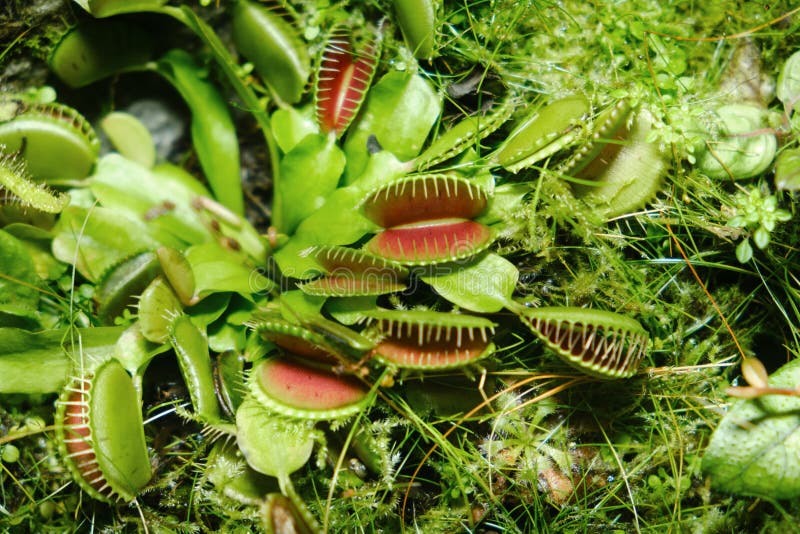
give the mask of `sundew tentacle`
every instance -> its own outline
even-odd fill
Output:
[[[69,204],[69,198],[67,194],[52,190],[43,184],[34,182],[32,178],[28,173],[25,163],[19,158],[13,155],[2,153],[4,148],[0,147],[0,202],[7,204],[19,204],[26,208],[30,208],[49,213],[59,213]]]

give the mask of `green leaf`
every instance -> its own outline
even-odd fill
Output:
[[[325,304],[325,310],[335,319],[341,323],[347,325],[352,325],[357,324],[367,319],[365,312],[378,310],[377,301],[378,296],[372,296],[347,297],[339,298],[329,298]]]
[[[369,137],[374,135],[381,147],[392,153],[401,160],[406,161],[416,156],[420,151],[432,127],[441,112],[441,101],[428,82],[418,75],[405,72],[393,71],[384,76],[370,91],[361,114],[357,120],[351,127],[345,145],[347,160],[346,177],[347,183],[351,183],[361,175],[367,165],[369,155],[367,145]]]
[[[319,273],[319,264],[303,252],[311,246],[323,244],[340,245],[353,243],[368,233],[377,230],[377,226],[366,218],[358,208],[361,202],[369,191],[391,181],[406,172],[405,166],[391,153],[383,151],[372,156],[362,175],[350,186],[337,189],[328,196],[323,206],[314,212],[301,222],[291,240],[283,247],[275,253],[274,257],[284,276],[305,279]]]
[[[793,191],[800,189],[800,149],[795,148],[782,151],[777,157],[775,165],[775,185],[778,190]],[[797,55],[800,60],[800,52]]]
[[[235,351],[241,351],[244,349],[246,337],[246,329],[241,326],[234,326],[222,321],[218,321],[208,326],[208,345],[210,349],[216,352]]]
[[[435,274],[419,277],[425,282],[432,286],[441,296],[460,307],[472,311],[482,313],[494,313],[500,311],[510,301],[518,279],[519,273],[516,267],[509,261],[494,253],[488,253],[469,265],[448,265],[437,267]]]
[[[169,345],[159,345],[151,343],[143,336],[140,324],[137,322],[126,329],[119,337],[115,347],[114,356],[126,369],[131,374],[135,376],[142,376],[148,363],[157,355],[169,349]]]
[[[281,312],[285,320],[295,323],[306,316],[315,316],[319,314],[326,300],[326,297],[312,296],[298,290],[283,291],[280,296],[281,308]]]
[[[152,168],[156,160],[156,150],[151,133],[137,117],[125,112],[112,112],[105,116],[100,123],[101,127],[118,152],[126,158],[148,168]]]
[[[698,168],[709,177],[719,179],[743,179],[753,177],[765,171],[771,165],[776,153],[777,142],[774,134],[770,133],[753,134],[753,132],[761,132],[766,125],[766,115],[761,108],[748,104],[737,103],[720,107],[715,111],[722,134],[719,139],[709,139],[710,145],[704,146],[698,155]]]
[[[71,206],[65,209],[54,229],[53,254],[57,259],[70,264],[74,262],[77,269],[88,280],[96,282],[107,269],[123,259],[141,251],[155,249],[159,244],[150,234],[149,230],[144,223],[122,211],[103,208],[88,209]]]
[[[333,135],[308,135],[284,157],[280,164],[280,182],[273,202],[281,204],[273,212],[282,214],[282,219],[277,221],[273,219],[273,223],[280,232],[292,234],[302,220],[323,206],[328,195],[335,190],[345,166],[345,155],[336,144],[336,139]]]
[[[33,319],[36,315],[39,299],[38,278],[33,261],[26,247],[17,239],[5,231],[0,230],[0,312]]]
[[[800,398],[794,396],[768,395],[760,398],[735,401],[715,431],[704,455],[702,469],[711,479],[712,487],[721,491],[749,495],[759,495],[774,499],[794,499],[800,496]],[[800,382],[800,359],[795,359],[782,367],[769,378],[769,386],[777,388],[795,388]]]
[[[191,266],[195,280],[195,295],[202,298],[214,292],[234,292],[252,300],[251,294],[266,291],[273,290],[274,284],[252,267],[247,265],[239,255],[221,246],[215,242],[209,242],[204,244],[191,247],[186,251],[186,258]]]
[[[177,357],[181,372],[190,394],[195,413],[205,421],[218,421],[221,417],[220,407],[216,395],[211,361],[207,340],[188,315],[181,315],[174,320],[169,330],[169,340]]]
[[[87,0],[80,0],[79,4],[96,17],[101,18],[124,13],[131,13],[150,10],[158,7],[166,3],[166,0],[88,0],[88,7]]]
[[[148,31],[126,20],[115,19],[101,22],[91,20],[85,21],[72,29],[62,37],[51,53],[48,62],[51,69],[64,83],[71,87],[83,87],[121,71],[141,68],[151,58],[156,42]]]
[[[753,250],[748,238],[743,239],[736,248],[735,253],[738,261],[743,264],[751,260],[753,255]]]
[[[194,323],[200,327],[203,328],[217,320],[226,310],[230,302],[232,293],[213,293],[196,304],[185,309],[185,313],[189,315]]]
[[[293,149],[296,145],[308,135],[318,133],[318,128],[313,116],[313,108],[308,106],[300,110],[293,107],[280,108],[273,113],[271,117],[271,123],[273,134],[278,145],[283,152],[287,153]]]
[[[283,481],[288,479],[289,474],[301,468],[310,458],[314,445],[312,421],[295,420],[272,414],[249,394],[236,412],[237,442],[249,465],[258,472],[275,477]]]
[[[191,127],[192,140],[205,175],[217,200],[235,213],[241,215],[245,211],[240,179],[239,146],[234,125],[224,100],[214,85],[207,80],[204,69],[197,66],[189,54],[181,50],[170,50],[157,64],[157,70],[176,88],[188,105],[192,114]]]
[[[88,366],[113,357],[116,349],[116,344],[124,329],[120,327],[102,327],[98,328],[75,329],[71,337],[69,329],[49,330],[35,333],[13,328],[0,328],[0,393],[24,393],[28,394],[57,392],[63,387],[73,367],[73,362],[83,362]]]
[[[39,227],[23,223],[13,223],[3,227],[4,231],[13,236],[26,248],[34,264],[35,270],[39,277],[45,280],[56,280],[66,271],[67,267],[64,263],[57,261],[53,256],[51,251],[52,233]]]
[[[768,245],[770,241],[770,234],[768,229],[764,226],[760,226],[753,232],[753,240],[756,246],[761,250],[765,249]]]
[[[778,98],[787,108],[792,107],[797,108],[797,102],[800,97],[800,51],[796,51],[785,62],[777,81],[776,94]]]
[[[191,200],[197,195],[182,182],[170,180],[173,174],[162,175],[153,173],[150,169],[125,158],[118,154],[110,154],[100,159],[90,182],[91,192],[103,207],[123,212],[147,224],[152,228],[151,233],[159,242],[170,243],[174,246],[181,247],[189,244],[200,243],[211,239],[211,234],[204,226],[197,212],[191,208]]]

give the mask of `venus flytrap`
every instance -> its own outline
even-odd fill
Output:
[[[97,315],[104,324],[113,324],[114,319],[121,316],[124,312],[155,278],[160,272],[159,264],[155,254],[148,251],[126,258],[119,263],[108,268],[100,277],[96,285],[94,298],[98,306]]]
[[[64,34],[48,58],[50,69],[63,81],[71,87],[83,87],[120,72],[138,69],[153,57],[154,42],[150,34],[143,28],[126,20],[115,19],[101,22],[90,20],[77,25]],[[107,50],[119,47],[119,53],[109,54]]]
[[[627,316],[608,311],[570,307],[543,307],[519,310],[520,318],[549,348],[553,350],[567,363],[587,374],[603,379],[626,378],[636,373],[649,345],[649,335],[639,322]]]
[[[518,210],[536,182],[495,184],[514,172],[522,180],[575,144],[587,142],[559,168],[586,188],[574,190],[605,219],[640,208],[659,188],[665,162],[649,142],[650,116],[625,99],[601,112],[587,126],[590,104],[582,95],[559,99],[528,114],[485,160],[478,159],[482,143],[499,130],[520,102],[512,92],[486,115],[468,116],[432,139],[427,139],[443,108],[433,84],[419,73],[390,71],[372,88],[370,81],[380,67],[379,33],[360,47],[337,29],[322,50],[314,90],[316,123],[307,112],[287,107],[275,111],[266,133],[275,170],[272,225],[282,234],[275,260],[288,284],[302,278],[298,291],[282,291],[264,274],[269,246],[238,214],[238,152],[229,149],[236,137],[224,103],[202,69],[187,54],[173,50],[153,66],[179,89],[192,111],[195,148],[218,199],[231,209],[216,204],[200,186],[152,166],[148,150],[138,165],[116,154],[102,159],[89,188],[100,207],[70,211],[59,224],[56,248],[65,261],[77,257],[80,271],[96,282],[102,318],[114,318],[132,296],[141,294],[135,326],[142,339],[173,351],[192,400],[191,417],[209,425],[207,436],[235,435],[235,446],[216,445],[212,455],[229,457],[230,449],[241,451],[252,470],[277,478],[285,497],[267,497],[264,512],[266,528],[315,528],[293,490],[290,475],[306,464],[320,435],[313,422],[331,420],[338,424],[370,408],[381,380],[396,368],[428,373],[467,368],[495,354],[494,320],[479,315],[510,309],[547,345],[582,372],[604,379],[634,375],[648,345],[648,334],[638,322],[618,314],[580,308],[545,307],[527,311],[512,300],[520,274],[515,264],[491,250],[495,236],[507,228],[506,212]],[[254,3],[241,0],[232,5],[234,39],[284,104],[304,101],[309,68],[306,47],[280,17]],[[204,38],[227,75],[237,68],[189,8],[171,8],[158,1],[99,0],[82,3],[97,17],[139,11],[166,13],[180,19]],[[432,57],[436,25],[434,3],[398,2],[399,23],[410,47],[420,59]],[[250,506],[260,505],[266,492],[255,493],[249,477],[223,477],[210,466],[206,472],[219,490]],[[440,305],[443,299],[459,308],[451,312],[383,309],[386,302],[413,307],[416,299]],[[232,84],[261,125],[266,113],[237,75]],[[390,488],[394,483],[388,461],[375,470]],[[124,146],[139,137],[123,131],[119,150],[141,159]],[[223,329],[242,337],[233,341],[214,335]],[[436,168],[464,153],[452,170]],[[143,485],[139,483],[127,489],[132,499]],[[215,129],[220,127],[222,143],[216,146]],[[358,319],[371,320],[363,330]]]
[[[309,249],[308,253],[312,255],[327,275],[298,286],[302,291],[311,295],[340,297],[377,295],[402,291],[408,287],[405,282],[408,277],[408,270],[400,264],[367,253],[362,250],[337,246],[320,246]]]
[[[491,355],[495,348],[490,339],[496,325],[486,318],[463,314],[413,310],[378,310],[366,314],[368,319],[380,335],[380,340],[373,350],[373,355],[377,360],[391,368],[429,371],[463,367]]]
[[[0,145],[6,154],[17,153],[27,164],[27,170],[37,181],[73,181],[85,178],[91,171],[99,152],[99,141],[92,127],[84,117],[72,108],[58,103],[42,103],[26,98],[22,94],[17,97],[11,95],[0,98]],[[53,151],[58,151],[60,158],[52,158]]]
[[[248,0],[236,0],[232,15],[232,29],[234,41],[238,50],[254,64],[256,69],[277,98],[288,104],[298,103],[305,89],[306,83],[311,72],[308,53],[296,28],[280,16],[275,10]]]
[[[422,153],[414,159],[413,164],[416,171],[424,171],[452,159],[472,147],[476,147],[482,139],[490,135],[509,119],[519,99],[510,91],[500,103],[494,105],[486,114],[481,112],[464,117],[450,128],[440,132],[430,143]]]
[[[367,42],[361,45],[360,50],[352,50],[351,32],[344,28],[335,27],[332,31],[327,43],[319,59],[319,65],[316,70],[314,98],[317,122],[323,133],[334,132],[337,137],[342,135],[357,114],[365,98],[377,68],[377,62],[381,52],[382,34],[380,29],[370,28]]]
[[[133,500],[149,481],[152,473],[144,436],[139,398],[126,371],[117,361],[112,359],[93,370],[75,378],[66,388],[58,402],[57,429],[61,454],[76,480],[86,492],[98,499],[108,502],[118,500],[127,502]]]
[[[529,115],[520,121],[489,159],[513,173],[530,166],[544,159],[578,140],[586,118],[589,112],[589,102],[585,97],[577,95],[563,98],[538,108],[534,108]]]
[[[361,208],[370,220],[384,228],[364,246],[369,253],[388,260],[408,265],[426,265],[459,260],[474,256],[489,246],[493,237],[490,228],[472,220],[485,210],[489,194],[481,187],[455,175],[432,174],[404,177],[369,193],[362,203]]]
[[[751,178],[763,173],[771,164],[776,154],[777,142],[774,134],[770,131],[764,131],[766,124],[766,111],[749,104],[730,104],[716,108],[714,115],[720,129],[718,137],[707,137],[704,148],[697,156],[698,168],[712,178],[721,179],[729,178],[735,180]]]
[[[437,20],[438,12],[441,6],[437,0],[394,0],[393,2],[398,24],[401,29],[407,45],[415,57],[419,59],[430,60],[435,53],[436,35],[438,31]]]

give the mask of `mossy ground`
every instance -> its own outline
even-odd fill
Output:
[[[294,481],[312,511],[334,531],[441,532],[794,532],[800,522],[800,504],[714,492],[699,466],[704,448],[730,400],[723,391],[737,378],[741,350],[764,361],[770,371],[798,355],[800,239],[792,195],[778,193],[780,205],[795,217],[772,232],[770,245],[745,264],[738,263],[735,250],[743,231],[727,225],[738,189],[773,190],[771,172],[745,182],[710,180],[691,166],[694,143],[689,125],[715,106],[745,97],[779,110],[770,87],[785,60],[800,46],[800,17],[789,2],[667,2],[652,0],[613,2],[501,1],[444,3],[442,40],[449,53],[422,67],[439,84],[463,81],[470,65],[480,72],[484,91],[451,101],[452,107],[479,106],[500,84],[514,87],[527,103],[583,92],[600,108],[623,92],[651,110],[659,121],[658,140],[670,156],[670,169],[660,192],[646,210],[605,224],[574,198],[567,184],[539,168],[504,180],[540,180],[536,196],[522,210],[509,215],[502,245],[522,273],[516,295],[528,302],[613,309],[638,317],[651,335],[653,348],[636,378],[611,383],[583,378],[536,343],[513,316],[499,316],[498,355],[487,364],[484,383],[458,372],[442,377],[411,378],[384,392],[384,403],[357,420],[376,436],[390,469],[349,486],[347,473],[335,473],[337,438],[331,438],[327,461],[312,462]],[[43,532],[148,529],[153,532],[248,531],[257,521],[253,511],[217,494],[201,476],[208,445],[197,431],[176,418],[146,428],[158,458],[156,485],[139,499],[139,506],[111,509],[82,496],[56,458],[51,432],[37,430],[52,422],[51,398],[2,398],[2,439],[20,450],[20,458],[0,464],[0,524],[11,531]],[[65,2],[55,19],[47,1],[38,12],[11,1],[0,13],[3,64],[0,88],[8,90],[46,83],[41,60],[60,25],[75,16]],[[149,411],[168,399],[186,397],[179,379],[169,375],[151,388]],[[450,415],[468,411],[502,390],[490,405],[467,417]],[[261,161],[263,147],[245,149],[246,158]],[[796,131],[787,129],[781,143],[796,145]],[[503,129],[484,141],[489,147],[509,132]],[[22,425],[33,433],[27,437],[12,437]],[[455,393],[440,398],[431,392],[444,389]],[[65,297],[68,287],[53,288]]]

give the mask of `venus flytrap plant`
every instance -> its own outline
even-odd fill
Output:
[[[567,307],[542,307],[528,309],[520,312],[521,319],[543,342],[569,364],[585,373],[600,378],[627,378],[636,373],[642,360],[648,349],[649,336],[645,329],[635,320],[626,316],[608,311]]]
[[[380,335],[380,340],[373,350],[374,357],[379,361],[391,367],[402,369],[412,369],[428,371],[462,367],[489,356],[494,352],[494,346],[489,337],[494,331],[495,324],[485,318],[472,315],[413,310],[379,310],[366,314]]]
[[[99,141],[93,129],[87,120],[75,110],[59,103],[40,103],[28,99],[21,97],[5,96],[0,100],[0,142],[6,154],[17,153],[27,162],[27,170],[37,181],[78,180],[85,178],[92,169],[99,152]],[[60,158],[52,158],[53,151],[59,151]]]
[[[337,137],[342,135],[357,114],[365,98],[375,72],[380,54],[382,39],[381,30],[370,29],[367,41],[359,50],[352,50],[351,32],[344,28],[334,28],[321,55],[316,72],[314,99],[317,123],[323,133],[334,132]]]
[[[500,103],[494,105],[486,114],[479,112],[465,117],[451,127],[439,133],[419,156],[413,162],[416,171],[425,171],[451,159],[463,153],[468,149],[476,146],[481,140],[490,135],[509,119],[515,107],[519,102],[514,92],[510,91]]]
[[[532,75],[540,57],[566,44],[528,54],[532,47],[514,33],[522,27],[531,41],[547,38],[521,5],[497,11],[502,28],[489,26],[495,3],[468,3],[448,15],[446,31],[461,36],[437,50],[439,5],[399,1],[395,17],[411,50],[422,60],[443,55],[420,73],[389,37],[382,53],[370,36],[364,47],[336,28],[328,45],[316,37],[319,28],[289,28],[258,4],[239,0],[217,14],[248,19],[237,48],[255,64],[276,101],[256,96],[264,89],[237,64],[203,20],[187,6],[171,7],[158,0],[94,0],[79,3],[97,17],[142,11],[172,15],[197,33],[265,134],[274,172],[273,217],[269,240],[262,237],[233,210],[223,208],[190,177],[179,178],[143,157],[138,165],[118,155],[102,157],[87,190],[73,193],[77,203],[66,211],[56,227],[54,250],[94,283],[102,318],[109,320],[127,308],[131,297],[142,296],[118,347],[135,347],[136,381],[145,373],[145,352],[172,349],[168,359],[180,367],[192,404],[180,413],[207,425],[207,437],[229,436],[213,445],[203,484],[185,517],[201,516],[225,496],[247,508],[215,508],[213,523],[225,528],[262,510],[265,529],[317,529],[292,485],[307,499],[329,482],[334,518],[358,509],[358,517],[325,524],[333,530],[352,530],[354,523],[399,530],[398,514],[414,509],[414,524],[441,528],[447,518],[477,530],[484,525],[543,531],[554,514],[572,527],[570,511],[591,507],[597,525],[630,525],[639,518],[637,468],[628,451],[658,450],[656,432],[630,448],[617,450],[603,427],[604,402],[594,402],[600,383],[558,397],[566,406],[587,402],[608,446],[599,447],[616,455],[625,483],[577,483],[571,454],[548,442],[552,424],[564,425],[557,440],[575,442],[571,415],[552,423],[523,408],[537,403],[541,392],[522,393],[516,404],[538,437],[515,461],[512,450],[491,450],[491,456],[507,453],[508,464],[487,482],[479,475],[476,438],[497,417],[492,367],[522,383],[539,376],[538,347],[547,346],[580,371],[601,379],[633,376],[653,340],[659,358],[681,357],[663,333],[674,319],[661,302],[687,289],[682,275],[660,253],[672,245],[657,216],[627,217],[602,228],[598,222],[638,211],[660,191],[666,168],[654,99],[613,94],[609,106],[594,112],[584,96],[565,96],[523,111],[520,91],[533,85],[544,94],[563,95],[626,82],[638,69],[630,43],[639,43],[645,23],[637,17],[609,21],[570,3],[563,7],[575,20],[557,22],[554,9],[539,14],[566,36],[590,19],[609,38],[596,61],[606,67],[604,53],[617,55],[607,74],[568,72],[574,60],[552,61],[553,71],[572,76],[563,86],[548,86]],[[327,419],[337,428],[368,408],[370,419],[389,411],[408,431],[380,430],[383,443],[398,442],[394,462],[384,462],[340,494],[325,472],[308,470],[293,481],[290,477],[308,463]],[[451,439],[432,420],[452,422],[451,413],[415,414],[408,381],[390,388],[387,367],[432,374],[457,374],[487,358],[485,381],[460,385],[484,396],[487,416],[475,418],[471,396],[458,394],[466,420],[455,422]],[[490,66],[510,88],[499,104],[445,127],[438,85],[472,58]],[[677,40],[644,36],[652,51],[646,58],[669,107],[684,81],[664,78],[686,74],[691,56]],[[212,78],[179,51],[161,60],[157,68],[186,84],[194,118],[201,122]],[[427,481],[414,480],[415,501],[398,512],[395,488],[422,457],[417,445],[424,437],[445,449]],[[700,194],[682,183],[676,170],[668,217],[687,243]],[[640,404],[682,399],[684,391],[662,396],[655,379],[614,425],[627,430],[626,415],[658,420]],[[505,307],[543,342],[516,352],[503,346],[519,333],[499,314]],[[236,139],[230,124],[210,112],[195,148],[201,159],[214,156],[212,126],[225,126],[227,140]],[[308,6],[297,22],[354,20],[342,6]],[[547,237],[537,249],[509,221],[512,217]],[[321,54],[314,90],[307,91],[308,59],[315,47]],[[514,300],[531,292],[529,300],[572,305],[525,309]],[[710,319],[695,316],[693,305],[678,311],[704,333]],[[609,309],[635,310],[643,321],[598,309],[610,301]],[[124,132],[119,151],[140,158],[124,146],[137,136]],[[205,456],[205,437],[187,464]],[[621,502],[612,520],[603,502]],[[249,37],[276,31],[265,44]],[[709,241],[697,240],[694,262]],[[372,5],[363,5],[365,18],[378,15]],[[615,383],[615,394],[628,395],[625,383]],[[588,378],[570,378],[559,392]],[[511,115],[524,117],[515,125],[503,126]],[[686,518],[676,504],[672,521]],[[530,431],[522,418],[518,439]],[[522,462],[541,459],[535,470]]]
[[[368,218],[385,229],[365,244],[365,249],[370,253],[388,260],[408,265],[427,265],[458,260],[474,256],[489,246],[492,240],[492,232],[488,227],[472,220],[485,210],[489,194],[478,185],[454,175],[435,174],[404,177],[369,193],[360,206]]]
[[[332,296],[336,297],[377,295],[402,291],[408,287],[405,282],[408,277],[408,270],[400,264],[367,253],[358,249],[335,246],[320,246],[309,249],[308,253],[312,255],[326,273],[323,277],[299,285],[300,289],[307,294],[319,296]]]
[[[296,29],[279,15],[275,10],[248,0],[236,0],[232,15],[232,29],[234,41],[238,50],[254,64],[257,71],[279,99],[288,104],[294,104],[300,100],[311,72],[308,53]]]
[[[112,359],[90,372],[76,378],[67,386],[58,403],[57,426],[61,453],[76,480],[86,492],[98,499],[109,502],[116,500],[132,501],[149,481],[152,475],[144,434],[138,395],[134,389],[130,376],[118,362]]]
[[[160,272],[157,256],[151,252],[144,252],[123,260],[119,263],[110,267],[102,274],[97,282],[94,298],[98,306],[97,313],[100,320],[105,324],[113,324],[113,320],[122,315],[129,305],[133,304],[133,299],[138,297]]]
[[[585,97],[576,95],[560,99],[534,110],[514,127],[514,129],[495,152],[489,157],[491,161],[514,173],[544,159],[574,142],[579,138],[584,122],[589,111],[589,103]]]
[[[438,11],[441,5],[435,0],[394,0],[393,2],[398,24],[401,29],[407,45],[416,58],[430,60],[435,53],[436,35],[438,31],[437,22]]]
[[[706,139],[705,149],[698,156],[698,167],[710,177],[720,179],[729,178],[735,180],[750,178],[762,174],[771,164],[776,154],[777,140],[772,132],[761,133],[766,124],[764,110],[748,104],[730,104],[716,109],[715,114],[718,118],[720,129],[720,139]]]

